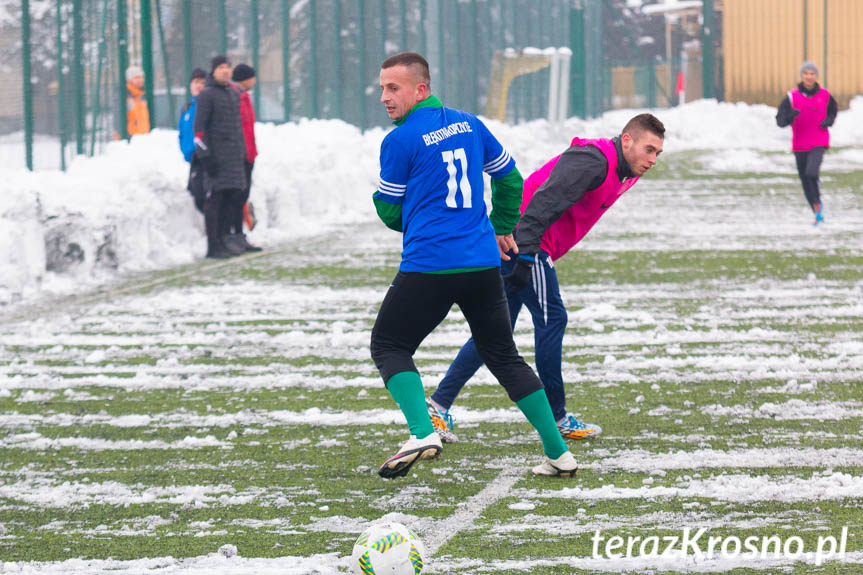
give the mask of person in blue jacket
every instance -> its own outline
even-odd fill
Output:
[[[203,213],[203,204],[205,197],[205,192],[200,178],[195,176],[200,175],[200,166],[193,160],[195,148],[194,139],[194,123],[198,96],[205,86],[207,74],[202,68],[195,68],[190,79],[190,88],[191,100],[181,111],[178,127],[180,148],[186,161],[190,163],[190,175],[187,188],[194,199],[196,208]]]

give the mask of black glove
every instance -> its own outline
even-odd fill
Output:
[[[801,112],[800,110],[793,108],[792,108],[790,113],[789,116],[789,122],[793,122],[793,121]]]
[[[517,293],[531,285],[532,269],[534,262],[532,256],[526,255],[519,255],[515,266],[510,274],[503,276],[506,287],[506,291],[507,295],[511,295]]]
[[[832,120],[831,122],[828,118],[826,118],[820,122],[820,127],[825,129],[829,128],[832,124]]]

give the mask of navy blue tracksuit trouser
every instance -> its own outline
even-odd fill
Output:
[[[514,328],[522,304],[530,311],[534,326],[535,360],[538,375],[543,384],[555,419],[560,420],[566,416],[566,402],[562,374],[562,343],[567,321],[567,313],[560,295],[558,280],[551,259],[547,253],[540,251],[535,260],[531,285],[516,293],[507,296],[511,323]],[[450,407],[461,389],[484,363],[471,337],[463,346],[431,398],[445,409]],[[510,261],[502,261],[501,274],[506,275],[512,272],[516,259],[512,257]]]

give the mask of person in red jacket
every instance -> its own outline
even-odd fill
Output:
[[[243,231],[244,216],[248,213],[247,223],[250,230],[254,227],[254,217],[249,200],[251,183],[251,177],[257,153],[254,129],[255,119],[255,113],[249,92],[253,89],[256,83],[256,74],[254,68],[245,64],[238,64],[233,71],[232,79],[234,86],[240,94],[240,107],[243,131],[246,148],[245,168],[246,172],[246,187],[238,202],[230,211],[228,229],[233,229],[232,241],[247,251],[254,252],[261,251],[261,248],[249,243]]]

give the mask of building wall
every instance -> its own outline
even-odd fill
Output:
[[[863,33],[860,28],[863,23],[863,0],[723,0],[723,35],[725,100],[777,105],[787,91],[799,83],[799,67],[804,60],[812,60],[820,69],[819,82],[834,95],[841,107],[846,107],[850,99],[863,92]]]

